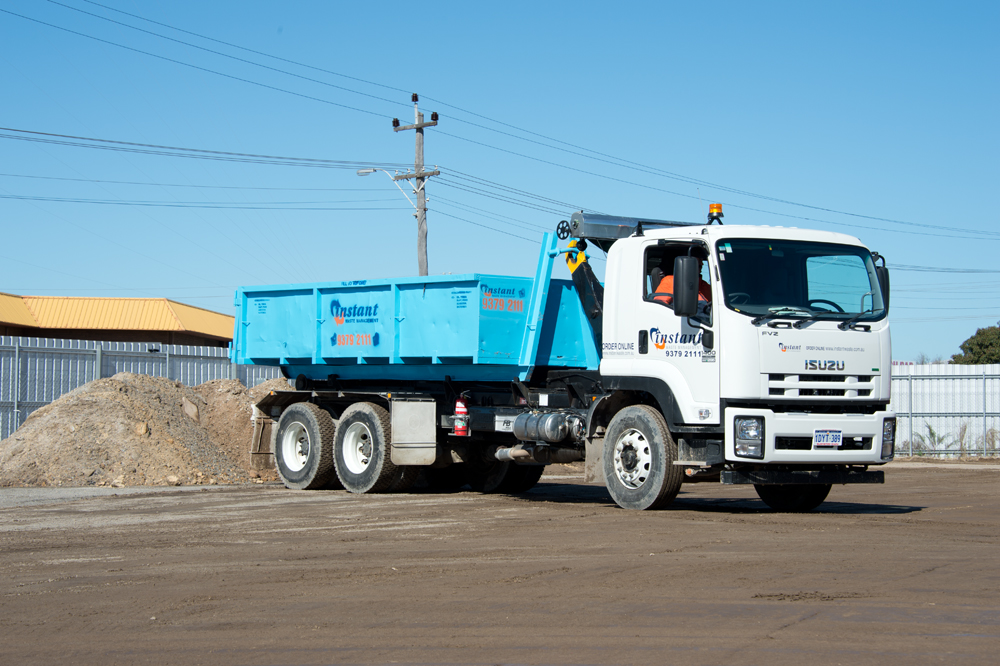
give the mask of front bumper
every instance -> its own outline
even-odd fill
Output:
[[[766,409],[727,407],[725,411],[725,457],[728,462],[739,462],[773,464],[880,464],[890,461],[881,457],[883,423],[885,419],[896,417],[892,411],[882,411],[871,414],[825,414],[779,413]],[[758,417],[764,420],[763,459],[736,456],[734,422],[737,417]],[[841,430],[846,444],[843,448],[820,448],[810,446],[814,431],[820,429]],[[855,445],[855,437],[865,442],[862,449],[848,447]],[[809,449],[800,448],[808,443]]]

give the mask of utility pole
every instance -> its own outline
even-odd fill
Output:
[[[418,111],[418,95],[414,92],[411,97],[414,104],[415,123],[411,125],[401,126],[397,118],[393,118],[393,127],[395,132],[414,129],[416,133],[415,164],[415,173],[393,176],[394,180],[415,179],[414,191],[417,197],[416,211],[417,225],[417,247],[419,276],[428,276],[427,255],[427,236],[425,183],[427,178],[431,176],[440,175],[438,170],[424,172],[423,167],[424,127],[437,126],[438,116],[437,112],[432,113],[430,122],[424,122],[424,115]]]

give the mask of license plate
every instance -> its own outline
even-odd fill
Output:
[[[818,430],[814,430],[813,443],[813,447],[839,447],[842,443],[842,430]]]
[[[513,432],[513,425],[515,418],[514,416],[503,416],[497,415],[495,418],[495,432]]]

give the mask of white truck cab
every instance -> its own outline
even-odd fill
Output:
[[[608,250],[600,373],[607,389],[651,396],[677,445],[676,464],[690,477],[705,476],[731,483],[752,483],[772,494],[785,485],[791,491],[813,485],[829,487],[828,483],[881,483],[881,473],[867,473],[867,466],[884,464],[894,457],[895,415],[889,411],[891,358],[888,312],[888,274],[882,258],[868,250],[857,238],[837,233],[792,228],[721,225],[721,207],[714,206],[709,225],[698,225],[574,214],[573,233]],[[628,460],[618,466],[605,464],[603,470],[628,481]]]

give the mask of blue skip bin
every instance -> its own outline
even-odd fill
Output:
[[[600,360],[594,336],[571,280],[550,280],[556,241],[547,234],[535,278],[475,274],[239,288],[236,294],[237,317],[232,356],[237,363],[283,366],[290,377],[301,375],[320,381],[334,375],[344,379],[442,380],[446,375],[458,380],[507,380],[526,377],[534,366],[570,367],[596,370]]]

